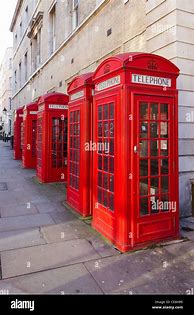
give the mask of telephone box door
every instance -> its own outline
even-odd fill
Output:
[[[177,209],[178,209],[177,190],[176,176],[172,176],[175,172],[174,168],[176,155],[176,128],[174,128],[174,99],[170,97],[153,97],[141,95],[135,97],[134,107],[136,132],[134,138],[134,178],[135,192],[134,218],[134,242],[138,243],[175,236],[178,232]]]
[[[64,115],[60,113],[55,113],[54,115],[50,115],[50,122],[49,126],[51,126],[51,130],[49,149],[50,155],[49,159],[50,163],[49,168],[50,168],[49,172],[49,176],[52,180],[52,178],[57,178],[57,179],[62,181],[66,180],[67,176],[67,172],[68,171],[64,170],[67,166],[67,117]]]

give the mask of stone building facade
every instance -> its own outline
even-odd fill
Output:
[[[66,92],[67,85],[75,75],[94,70],[101,61],[111,55],[129,51],[142,51],[162,55],[176,64],[180,69],[181,74],[178,80],[179,98],[179,158],[180,180],[180,199],[181,215],[186,216],[191,214],[191,180],[194,176],[194,37],[194,2],[189,0],[63,0],[18,0],[10,28],[13,33],[14,56],[13,61],[13,104],[15,108],[23,105],[38,98],[41,94],[52,91]]]
[[[11,135],[12,129],[11,131],[12,110],[12,100],[11,102],[12,94],[12,67],[13,49],[14,48],[10,47],[6,49],[4,57],[0,66],[0,126],[2,127],[1,134],[4,132],[7,135]]]

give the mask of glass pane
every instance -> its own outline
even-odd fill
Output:
[[[149,214],[148,213],[148,198],[140,198],[140,214],[141,216]]]
[[[102,156],[98,156],[98,169],[101,170],[102,170]]]
[[[158,175],[158,160],[156,159],[151,159],[150,172],[151,170],[150,174],[151,173],[150,175]]]
[[[98,137],[102,137],[102,122],[101,122],[99,123],[98,124]]]
[[[162,159],[161,162],[161,174],[168,174],[168,167],[169,169],[168,159]]]
[[[153,138],[158,138],[158,123],[151,123],[150,126],[150,137]]]
[[[158,103],[151,103],[150,106],[150,119],[153,120],[157,120],[158,118]]]
[[[103,115],[104,113],[103,119],[105,120],[109,118],[108,115],[108,105],[104,105],[103,108]]]
[[[108,190],[109,186],[108,188],[108,174],[104,174],[103,177],[103,185],[104,189]]]
[[[166,103],[160,105],[160,119],[163,120],[168,120],[168,104],[164,104]]]
[[[114,121],[111,121],[110,124],[110,137],[114,137]]]
[[[148,178],[143,178],[145,179],[140,179],[140,189],[139,187],[140,191],[140,196],[147,195],[148,195]]]
[[[102,106],[98,106],[98,120],[102,120]]]
[[[114,196],[115,195],[111,194],[109,196],[109,206],[110,210],[114,211]]]
[[[148,155],[148,141],[146,140],[142,140],[140,143],[140,157],[147,157]]]
[[[158,141],[157,140],[155,141],[150,141],[150,152],[151,156],[158,156]]]
[[[114,158],[110,157],[109,160],[109,172],[113,174],[114,172]]]
[[[142,102],[140,102],[140,119],[144,120],[148,120],[148,103]]]
[[[110,174],[110,179],[109,183],[111,183],[109,185],[110,189],[108,189],[112,192],[114,192],[114,176],[111,176]]]
[[[168,122],[160,122],[160,137],[163,138],[168,138]]]
[[[140,124],[140,138],[148,138],[148,123],[143,122],[141,123]]]
[[[159,141],[160,145],[160,155],[163,156],[168,156],[168,140],[161,140]]]
[[[168,187],[169,189],[168,184],[169,180],[168,176],[162,176],[161,179],[161,192],[163,193],[168,192]]]
[[[148,160],[144,159],[145,160],[140,160],[140,176],[148,176]]]
[[[105,172],[108,172],[108,157],[106,156],[104,156],[104,168],[103,168]]]
[[[107,121],[103,123],[104,133],[104,137],[108,137],[109,135],[109,124]]]
[[[102,189],[98,188],[98,201],[101,205],[102,203]]]
[[[108,192],[104,190],[103,192],[104,194],[104,202],[103,203],[105,207],[106,207],[110,206],[108,204]]]
[[[114,105],[112,102],[110,105],[110,119],[114,119]]]
[[[157,177],[155,178],[151,178],[150,181],[150,195],[153,195],[158,194],[159,182],[159,178]]]
[[[110,149],[109,147],[110,151],[110,155],[114,155],[114,139],[110,139]]]

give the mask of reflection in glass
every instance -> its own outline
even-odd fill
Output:
[[[151,159],[150,164],[151,162],[150,169],[150,173],[151,177],[153,175],[158,175],[158,160],[156,159]]]
[[[143,140],[141,141],[140,142],[140,157],[147,157],[148,155],[148,141],[147,140]]]
[[[161,104],[160,107],[160,119],[163,120],[168,120],[168,104]]]
[[[148,138],[148,123],[142,122],[140,124],[140,138]]]
[[[140,119],[144,120],[148,120],[148,103],[142,102],[140,102]]]
[[[114,192],[114,176],[111,176],[110,174],[110,182],[109,180],[110,184],[109,185],[110,189],[108,189],[112,192]]]
[[[144,179],[140,179],[140,188],[139,186],[140,192],[140,196],[147,195],[148,195],[148,178],[142,178]]]
[[[98,106],[98,120],[102,120],[102,106]]]
[[[102,170],[102,156],[99,155],[98,158],[98,169],[101,170]]]
[[[162,159],[161,162],[161,174],[168,174],[168,167],[169,169],[168,159]]]
[[[102,203],[102,189],[98,188],[98,201],[101,205]]]
[[[150,187],[151,185],[150,190],[150,194],[153,195],[158,194],[159,182],[159,181],[158,177],[154,177],[156,178],[151,178],[150,183]]]
[[[161,192],[163,193],[168,192],[169,186],[168,187],[169,183],[169,179],[168,176],[162,176],[161,179]]]
[[[110,210],[114,211],[114,194],[110,194],[109,197],[109,206]]]
[[[104,120],[108,119],[108,105],[104,105],[103,110],[103,116],[104,114],[103,118]]]
[[[114,158],[110,157],[109,160],[109,172],[113,174],[114,172]]]
[[[104,189],[108,190],[108,174],[103,174],[103,185]]]
[[[150,144],[151,156],[158,156],[158,141],[156,140],[157,141],[152,141],[151,139]]]
[[[140,176],[148,176],[148,160],[146,159],[141,159],[140,162]]]
[[[110,105],[110,119],[114,119],[114,105],[112,102]]]
[[[105,172],[108,172],[108,156],[104,156],[104,168],[103,168]]]
[[[157,120],[158,118],[158,103],[151,103],[150,106],[150,117],[151,115],[150,119],[153,120]]]
[[[152,122],[150,125],[150,137],[153,138],[158,138],[158,123],[157,122],[155,123]]]
[[[146,215],[149,213],[148,208],[148,198],[140,198],[140,214],[141,216]]]

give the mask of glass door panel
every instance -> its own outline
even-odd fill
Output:
[[[139,101],[139,133],[138,137],[139,145],[139,190],[138,194],[139,198],[139,215],[142,216],[159,213],[162,211],[157,205],[162,201],[168,199],[169,193],[169,158],[170,160],[169,151],[169,104],[165,103]]]

